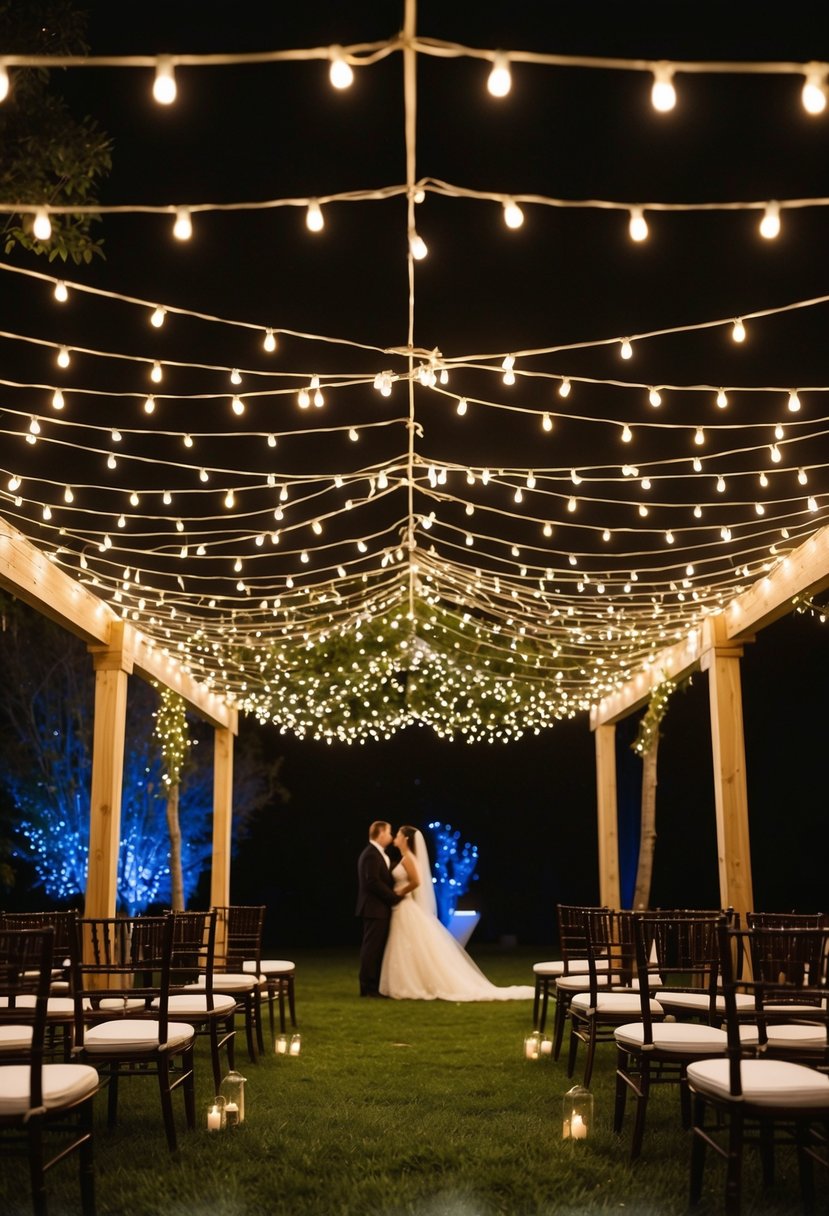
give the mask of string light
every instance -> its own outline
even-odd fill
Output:
[[[629,225],[629,232],[631,239],[635,242],[643,242],[648,238],[649,232],[648,226],[642,207],[633,207],[630,212]]]
[[[765,239],[769,240],[774,239],[779,235],[781,226],[779,204],[775,202],[769,202],[766,207],[759,226],[760,235]]]
[[[620,348],[620,354],[623,359],[627,360],[631,358],[633,354],[632,342],[627,338],[621,339]]]
[[[158,305],[151,314],[150,321],[152,326],[156,328],[160,328],[163,326],[166,316],[166,309]]]
[[[353,69],[345,58],[342,46],[332,46],[329,52],[330,65],[329,70],[329,79],[333,87],[339,90],[346,89],[352,85],[354,77]]]
[[[545,432],[550,432],[553,428],[553,422],[551,417],[549,413],[544,413],[542,420],[542,427]]]
[[[673,81],[674,70],[669,64],[663,63],[656,66],[654,70],[654,77],[651,89],[651,101],[654,109],[663,113],[671,111],[676,106],[676,93]]]
[[[732,327],[732,338],[736,343],[741,343],[745,340],[746,332],[742,319],[738,318],[734,320]]]
[[[240,416],[245,412],[245,405],[241,398],[237,395],[233,395],[231,403],[231,407],[235,415]]]
[[[464,416],[467,412],[468,404],[466,398],[461,397],[458,401],[456,407],[456,411],[459,416]]]
[[[150,395],[145,399],[143,408],[146,414],[151,415],[155,412],[155,401],[154,396]]]
[[[503,213],[504,221],[507,227],[514,230],[520,228],[524,221],[524,213],[514,199],[509,198],[503,201]]]
[[[176,100],[177,90],[174,63],[172,57],[167,55],[162,55],[157,57],[155,75],[153,85],[153,96],[156,102],[163,105],[170,105]]]
[[[804,109],[811,115],[818,115],[823,113],[826,108],[827,100],[826,88],[827,70],[825,65],[815,63],[809,65],[805,77],[805,81],[802,89],[801,98]]]
[[[268,353],[273,353],[276,349],[276,344],[277,346],[274,330],[269,328],[265,331],[265,335],[263,341],[263,348]]]
[[[50,241],[52,234],[52,224],[48,212],[46,208],[39,208],[35,213],[32,230],[34,236],[38,241],[45,242]]]
[[[511,75],[509,59],[505,53],[499,51],[494,54],[493,65],[488,77],[487,84],[488,91],[494,97],[503,98],[511,91]]]
[[[723,388],[720,388],[717,394],[716,403],[717,407],[724,410],[728,405],[728,398]]]
[[[570,395],[571,389],[571,383],[569,378],[564,378],[559,385],[558,391],[559,397],[566,398]]]
[[[60,389],[55,389],[52,396],[51,402],[52,406],[56,411],[60,411],[64,409],[64,396]]]
[[[416,261],[421,261],[428,255],[428,249],[426,243],[416,231],[412,231],[409,238],[409,247],[411,255]]]
[[[154,361],[151,368],[150,375],[151,380],[155,383],[161,382],[163,375],[163,371],[160,362]]]
[[[662,401],[661,393],[654,387],[650,388],[648,397],[650,405],[655,408],[661,407]]]
[[[325,223],[322,211],[318,202],[312,199],[309,202],[306,214],[306,225],[309,231],[317,233],[323,230]]]
[[[10,80],[8,71],[5,64],[0,61],[0,103],[6,100],[10,89]]]
[[[789,412],[795,413],[799,412],[801,408],[801,404],[797,390],[793,390],[789,393],[787,407]]]
[[[56,359],[58,366],[62,368],[67,368],[70,363],[70,350],[65,346],[60,346],[58,352]]]
[[[191,239],[193,233],[191,212],[188,207],[178,206],[175,212],[175,218],[173,228],[173,234],[175,238],[180,241],[186,241]]]
[[[59,280],[55,283],[54,292],[54,296],[55,300],[61,303],[67,302],[68,298],[68,291],[65,281]]]

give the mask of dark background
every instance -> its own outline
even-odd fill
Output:
[[[274,754],[282,754],[291,801],[262,815],[233,862],[232,900],[269,904],[268,938],[280,946],[354,943],[354,865],[371,819],[426,826],[434,818],[449,822],[480,849],[479,876],[470,893],[483,915],[475,940],[551,944],[556,901],[590,901],[598,897],[593,741],[585,720],[506,746],[451,744],[413,727],[386,743],[348,747],[300,741],[245,722],[241,730],[265,729]],[[418,172],[479,188],[637,201],[781,198],[829,194],[829,118],[803,119],[797,76],[682,76],[678,109],[666,122],[650,110],[648,76],[515,67],[509,103],[495,105],[484,91],[486,64],[426,59],[419,68]],[[737,315],[827,291],[826,210],[817,207],[786,216],[780,240],[758,246],[755,215],[652,216],[650,242],[635,250],[627,239],[625,213],[530,211],[505,260],[499,206],[469,206],[460,225],[451,201],[429,197],[417,218],[432,251],[418,271],[417,344],[451,354],[576,340]],[[150,98],[147,72],[67,72],[66,93],[115,137],[114,168],[103,195],[111,203],[224,201],[322,193],[404,181],[399,55],[358,75],[348,95],[334,95],[325,64],[178,72],[179,101],[161,115]],[[105,220],[107,260],[82,272],[88,282],[219,314],[393,345],[405,339],[404,202],[329,208],[322,240],[305,240],[300,211],[196,217],[197,239],[186,249],[167,239],[166,221],[130,216]],[[746,652],[743,672],[755,903],[763,908],[813,908],[825,904],[827,632],[811,617],[790,617],[764,631]],[[814,5],[786,6],[769,22],[751,5],[723,5],[553,4],[466,5],[427,0],[419,5],[419,32],[472,45],[626,57],[807,60],[829,57],[826,29],[816,27]],[[321,45],[385,38],[402,26],[401,3],[88,4],[92,52],[210,51]],[[706,676],[672,699],[661,746],[653,904],[707,906],[719,903]],[[752,381],[826,384],[825,310],[777,326],[751,347]],[[630,892],[636,852],[639,763],[629,750],[636,722],[618,727],[623,881]],[[641,376],[698,372],[697,348],[666,343],[644,357]],[[131,344],[116,309],[97,343]],[[707,378],[739,383],[730,348]]]

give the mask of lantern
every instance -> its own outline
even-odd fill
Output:
[[[538,1031],[534,1031],[524,1038],[524,1058],[527,1060],[536,1060],[540,1059],[542,1052],[542,1034]]]
[[[292,1056],[299,1056],[301,1049],[301,1036],[298,1032],[291,1036],[289,1047],[289,1054]]]
[[[234,1069],[225,1076],[221,1084],[221,1095],[224,1099],[225,1124],[229,1128],[236,1127],[244,1122],[245,1114],[244,1087],[246,1079]]]
[[[207,1108],[207,1130],[211,1132],[215,1131],[224,1130],[226,1126],[225,1098],[220,1095],[212,1099]]]
[[[592,1127],[594,1103],[592,1092],[582,1086],[576,1085],[565,1094],[563,1100],[563,1140],[583,1140],[588,1138]]]
[[[279,1034],[275,1040],[275,1054],[284,1055],[288,1054],[289,1046],[289,1037],[285,1034]]]

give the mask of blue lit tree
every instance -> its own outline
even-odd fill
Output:
[[[448,927],[456,908],[458,901],[467,891],[471,882],[478,879],[475,871],[478,859],[478,847],[467,842],[460,846],[460,832],[452,830],[451,826],[436,821],[428,825],[433,834],[434,852],[432,868],[438,916],[441,922]]]
[[[88,851],[94,681],[91,662],[82,644],[19,603],[0,600],[0,778],[14,811],[5,833],[12,839],[12,860],[23,857],[32,863],[38,884],[54,901],[73,901],[85,892]],[[172,901],[165,762],[153,719],[159,703],[158,693],[142,679],[131,679],[128,695],[118,880],[118,908],[132,915],[155,903]],[[187,722],[192,746],[181,772],[179,810],[183,896],[185,903],[193,894],[212,851],[212,730],[201,721]],[[234,832],[238,840],[254,812],[276,797],[286,802],[288,795],[278,780],[280,760],[264,761],[252,740],[237,748],[234,766]]]

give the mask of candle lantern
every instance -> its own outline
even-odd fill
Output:
[[[563,1100],[563,1140],[583,1140],[588,1138],[592,1128],[593,1120],[594,1101],[592,1093],[582,1086],[576,1085],[565,1094]]]
[[[223,1096],[219,1095],[212,1099],[207,1108],[207,1128],[209,1132],[222,1130],[226,1127],[225,1100]]]
[[[275,1040],[275,1054],[284,1055],[288,1054],[289,1046],[289,1040],[288,1036],[284,1034],[279,1034]]]
[[[234,1069],[225,1076],[221,1084],[221,1095],[224,1099],[225,1125],[229,1128],[238,1126],[244,1122],[245,1114],[245,1103],[244,1088],[246,1079]]]
[[[542,1053],[542,1047],[543,1037],[540,1031],[534,1031],[524,1038],[524,1058],[527,1060],[540,1060]]]
[[[292,1056],[299,1056],[301,1049],[301,1036],[298,1032],[291,1036],[289,1048],[289,1054]]]

